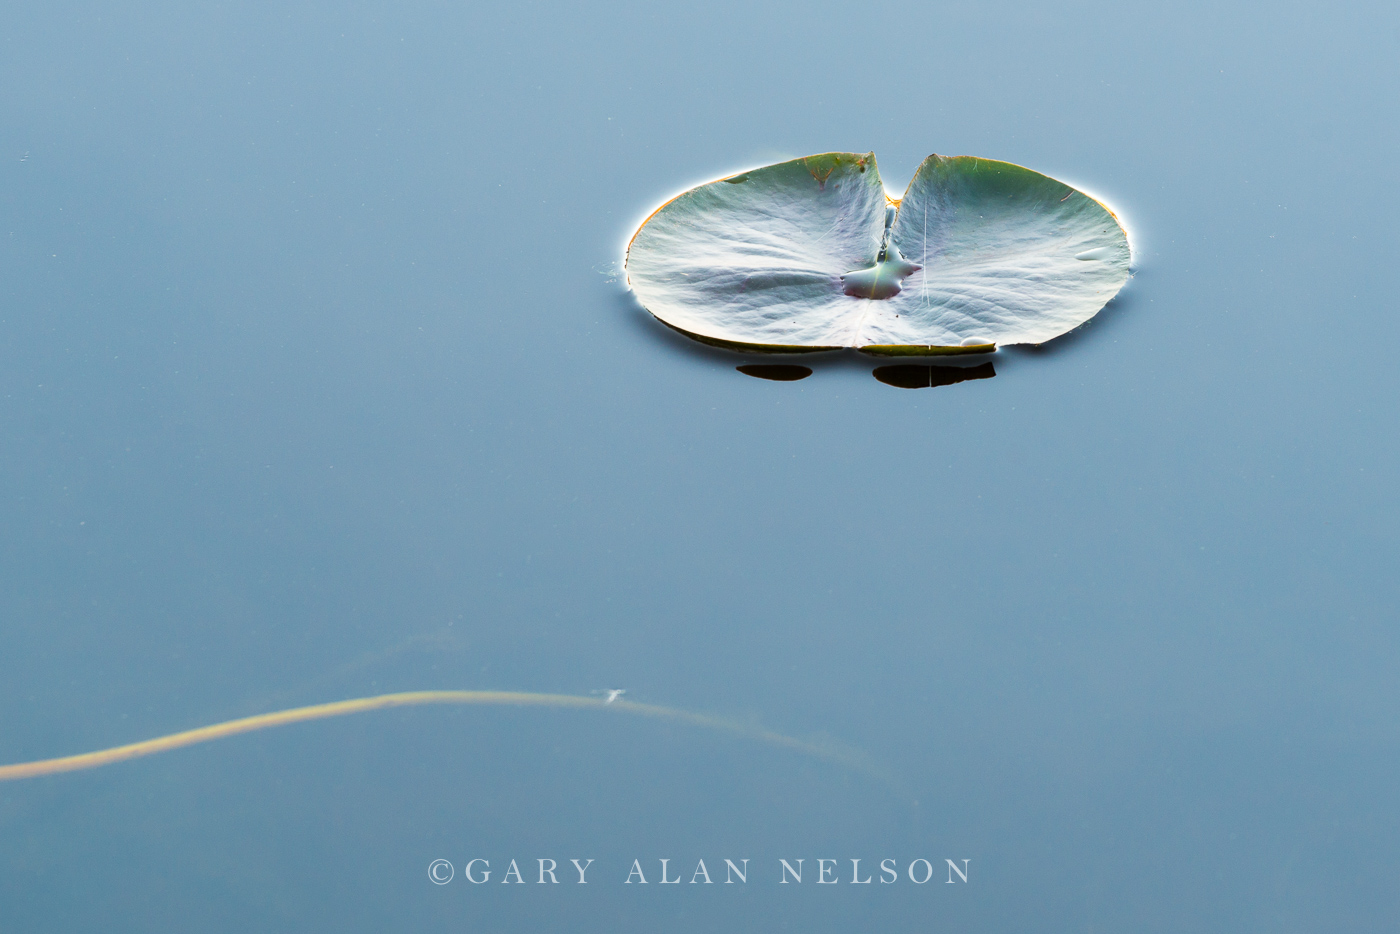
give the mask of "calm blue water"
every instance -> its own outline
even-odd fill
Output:
[[[476,688],[574,693],[625,686],[628,696],[854,746],[885,777],[742,737],[596,711],[421,708],[285,728],[92,771],[0,785],[0,931],[1377,931],[1400,919],[1396,598],[1396,320],[1390,271],[1397,248],[1397,13],[1314,4],[748,4],[475,5],[367,3],[50,3],[0,14],[0,763],[86,751],[268,710],[397,690]],[[1137,278],[1088,328],[1039,349],[997,353],[994,378],[910,392],[881,384],[857,356],[818,359],[804,382],[763,382],[734,371],[745,359],[694,345],[652,321],[608,274],[644,213],[679,189],[745,167],[826,150],[873,150],[896,191],[930,151],[1008,159],[1086,187],[1122,209],[1137,246]],[[899,884],[850,885],[850,859],[898,861]],[[748,883],[723,885],[724,858],[751,860]],[[804,883],[778,883],[781,858],[806,860]],[[815,885],[817,858],[839,859],[840,884]],[[489,858],[492,884],[463,882],[464,863]],[[559,886],[534,882],[541,857],[560,863]],[[585,887],[570,882],[569,858],[594,859]],[[945,883],[948,859],[969,860],[969,882]],[[922,887],[902,874],[919,857],[935,867]],[[455,863],[451,884],[428,881],[435,858]],[[512,858],[528,884],[496,884]],[[660,886],[662,857],[688,881]],[[688,883],[701,858],[717,884]],[[650,882],[623,883],[634,858]]]

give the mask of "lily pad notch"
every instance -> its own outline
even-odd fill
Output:
[[[798,353],[852,348],[882,357],[988,353],[1005,344],[1042,343],[1071,330],[1093,317],[1126,283],[1132,258],[1127,233],[1112,209],[1070,185],[1016,164],[966,156],[928,156],[899,200],[886,195],[874,154],[825,153],[754,169],[689,189],[656,209],[632,235],[625,256],[626,281],[644,307],[665,324],[701,342],[749,352]]]

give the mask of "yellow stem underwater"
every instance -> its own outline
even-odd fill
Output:
[[[603,709],[672,720],[740,735],[869,771],[869,767],[846,751],[810,743],[769,731],[717,718],[666,707],[618,700],[609,703],[599,698],[572,695],[489,691],[419,691],[387,694],[295,708],[233,720],[89,753],[0,766],[0,781],[12,780],[89,769],[240,734],[284,725],[396,707],[438,704],[458,704]]]

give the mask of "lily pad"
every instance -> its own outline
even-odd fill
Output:
[[[1015,164],[971,157],[928,156],[899,201],[886,195],[873,154],[827,153],[760,168],[693,188],[660,206],[638,229],[627,249],[626,280],[645,308],[663,322],[697,340],[744,350],[791,353],[854,347],[870,353],[893,356],[990,352],[999,344],[1041,343],[1077,327],[1095,315],[1126,283],[1131,257],[1126,233],[1112,212],[1098,200],[1062,182]]]

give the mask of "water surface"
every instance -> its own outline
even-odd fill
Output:
[[[856,747],[890,779],[740,737],[589,711],[419,708],[290,727],[89,772],[0,786],[0,928],[37,931],[1038,930],[1380,930],[1396,919],[1397,807],[1394,366],[1371,348],[1393,345],[1396,189],[1375,174],[1396,146],[1395,14],[1309,5],[909,5],[503,6],[371,3],[272,5],[58,3],[0,13],[0,283],[0,761],[74,753],[283,707],[399,690],[462,688],[577,693],[627,687],[627,696]],[[790,156],[872,148],[896,190],[929,152],[1008,159],[1086,188],[1121,210],[1137,249],[1137,277],[1088,327],[1038,349],[1005,348],[990,360],[996,376],[910,391],[871,377],[877,362],[851,354],[814,359],[800,382],[747,377],[740,356],[696,345],[650,319],[614,279],[623,244],[649,209],[686,186]],[[595,858],[587,884],[470,885],[459,874],[472,857],[505,863]],[[624,884],[631,859],[684,872],[750,858],[747,884]],[[932,860],[931,884],[850,885],[850,859]],[[841,859],[841,884],[815,885],[816,859]],[[780,858],[807,860],[802,884],[776,882]],[[970,860],[968,883],[944,883],[947,859]],[[428,881],[434,858],[455,862],[452,884]]]

